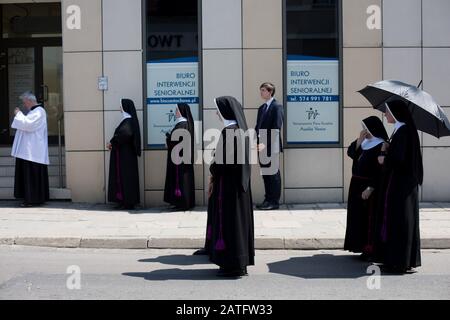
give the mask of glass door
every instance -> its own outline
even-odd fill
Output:
[[[62,121],[62,33],[61,2],[50,3],[22,3],[0,4],[0,15],[2,19],[0,26],[0,145],[8,147],[13,143],[14,132],[10,128],[13,117],[14,109],[21,104],[18,97],[25,91],[32,91],[36,95],[38,102],[44,104],[48,117],[49,142],[52,146],[58,144],[58,121]],[[63,126],[61,122],[61,132],[63,132]]]
[[[1,88],[0,109],[0,145],[8,146],[12,144],[14,136],[14,131],[10,127],[16,106],[23,110],[19,96],[26,91],[32,91],[36,95],[38,102],[43,104],[46,110],[48,117],[48,127],[49,141],[50,145],[57,145],[60,131],[63,136],[64,128],[63,122],[62,75],[62,47],[57,43],[46,46],[41,44],[15,46],[8,46],[0,48],[0,84]]]
[[[48,118],[48,133],[50,137],[58,137],[59,134],[63,135],[64,130],[63,123],[63,85],[62,68],[63,70],[62,59],[62,47],[42,47],[42,82],[40,85],[40,102],[44,104]]]

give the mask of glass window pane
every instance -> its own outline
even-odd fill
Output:
[[[62,33],[61,14],[61,7],[60,3],[21,3],[19,4],[7,4],[3,5],[2,28],[3,34],[3,38],[25,38],[48,37],[61,37]]]
[[[58,136],[58,121],[63,116],[62,83],[62,47],[43,47],[43,80],[44,86],[43,97],[48,119],[48,136]],[[64,133],[63,121],[62,123],[61,132]]]
[[[25,112],[19,98],[21,94],[27,91],[35,92],[35,63],[34,48],[8,48],[8,80],[9,114],[10,119],[14,119],[14,109],[18,107]],[[14,130],[10,128],[10,136],[14,136]]]
[[[171,130],[176,122],[175,113],[177,103],[189,103],[195,121],[199,119],[199,98],[198,75],[199,71],[198,58],[198,0],[147,0],[147,31],[146,35],[147,59],[147,146],[155,148],[165,147],[165,134]]]
[[[286,0],[286,10],[287,92],[287,144],[339,144],[339,53],[338,0]]]

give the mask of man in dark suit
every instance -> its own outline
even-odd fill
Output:
[[[275,86],[271,83],[267,82],[260,85],[260,90],[261,98],[266,102],[259,107],[256,127],[258,156],[265,187],[265,199],[263,203],[256,206],[259,210],[275,210],[279,208],[279,203],[281,195],[281,177],[279,169],[279,158],[280,154],[283,150],[282,145],[281,131],[284,117],[283,106],[274,99],[275,91]]]

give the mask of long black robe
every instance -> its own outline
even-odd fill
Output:
[[[213,178],[213,191],[208,204],[207,246],[206,250],[210,253],[210,261],[225,269],[242,269],[249,265],[254,265],[254,257],[255,253],[254,244],[254,235],[253,210],[251,190],[250,185],[245,193],[242,187],[242,171],[241,164],[236,164],[237,156],[237,140],[234,138],[234,143],[228,145],[234,145],[234,150],[235,160],[234,164],[226,164],[224,160],[220,161],[214,160],[210,167],[210,171]],[[227,144],[225,130],[239,129],[237,125],[232,125],[222,131],[222,138],[218,141],[223,147],[223,155],[227,154],[226,146]]]
[[[48,169],[47,165],[16,158],[15,173],[14,196],[19,199],[24,199],[25,204],[36,205],[42,204],[49,200],[49,184]]]
[[[172,135],[175,130],[180,129],[188,130],[188,121],[184,121],[178,123],[167,137],[166,142],[168,148],[167,153],[167,164],[165,184],[164,201],[173,205],[182,210],[189,210],[195,206],[195,183],[193,163],[193,157],[191,157],[191,163],[185,163],[183,162],[177,166],[172,160],[171,155],[173,149],[180,141],[172,141]],[[191,145],[191,155],[193,155],[194,147],[195,146]],[[181,152],[179,156],[183,156],[183,152]]]
[[[376,203],[380,189],[380,180],[382,167],[378,162],[378,157],[381,151],[382,143],[368,150],[364,150],[360,147],[356,148],[357,141],[354,141],[348,148],[347,155],[353,160],[352,171],[352,176],[349,191],[347,209],[347,223],[344,249],[352,252],[359,253],[363,252],[369,255],[373,253],[375,239],[376,225]],[[362,200],[362,193],[368,187],[372,187],[374,190],[368,200]]]
[[[379,242],[377,252],[377,257],[378,261],[395,268],[404,269],[419,267],[421,264],[419,217],[418,182],[416,178],[415,166],[418,165],[414,161],[421,145],[416,145],[415,140],[411,135],[407,125],[404,125],[393,135],[383,168],[383,195],[380,197],[379,208],[380,219],[378,229]]]
[[[109,178],[108,197],[109,201],[121,204],[126,208],[132,208],[140,202],[139,172],[138,171],[138,157],[134,142],[135,141],[133,128],[132,119],[128,118],[122,121],[116,129],[113,137],[110,141],[112,148],[110,158]]]

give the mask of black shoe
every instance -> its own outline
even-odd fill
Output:
[[[263,206],[258,209],[261,210],[266,210],[264,211],[273,210],[277,210],[279,209],[279,205],[277,204],[271,204],[269,203],[265,206]]]
[[[256,209],[261,209],[262,207],[266,207],[270,204],[265,200],[263,203],[259,204],[256,205]]]
[[[115,210],[120,210],[124,209],[124,205],[122,204],[118,204],[115,206],[114,207]]]
[[[25,208],[29,208],[33,207],[38,206],[38,205],[27,203],[23,202],[25,203],[20,204],[20,207]]]
[[[197,250],[192,254],[195,255],[208,255],[208,253],[206,249],[202,248],[202,249]]]
[[[382,267],[381,265],[381,271],[385,273],[400,275],[406,274],[407,273],[407,269],[405,268],[394,266],[387,265],[383,265]]]
[[[177,206],[171,206],[167,209],[170,210],[172,212],[179,212],[186,211],[185,208],[184,208]]]
[[[370,256],[367,254],[363,252],[364,253],[362,253],[358,256],[359,260],[366,262],[370,262],[369,261]]]
[[[218,277],[237,278],[243,277],[244,276],[248,276],[247,269],[248,268],[234,269],[228,269],[220,268],[217,274]]]

